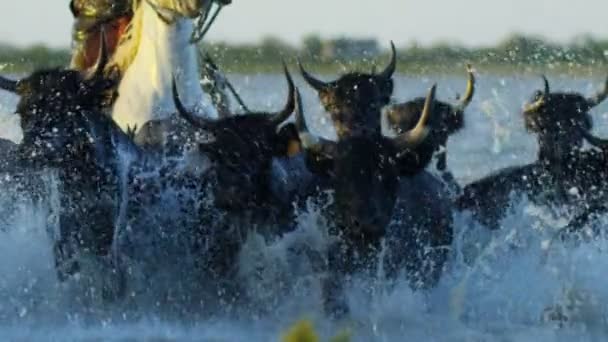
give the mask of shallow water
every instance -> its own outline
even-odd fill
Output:
[[[10,188],[0,192],[2,214],[11,213],[1,221],[6,230],[0,236],[0,340],[104,340],[267,341],[278,340],[281,331],[298,319],[306,317],[314,321],[324,337],[345,329],[351,330],[355,341],[400,341],[404,340],[447,341],[602,341],[608,338],[608,289],[604,286],[608,267],[608,240],[568,245],[552,241],[555,231],[565,224],[567,216],[559,211],[534,206],[524,198],[516,198],[510,213],[502,222],[502,230],[490,233],[473,221],[467,213],[455,213],[456,237],[448,268],[438,287],[427,293],[413,293],[404,278],[390,283],[380,276],[371,278],[361,275],[348,288],[348,298],[352,312],[349,318],[339,322],[329,321],[322,313],[317,279],[309,273],[305,262],[291,263],[290,248],[302,243],[322,248],[324,224],[313,208],[300,216],[299,230],[277,241],[249,240],[242,258],[243,278],[256,302],[269,310],[219,312],[215,315],[197,316],[178,310],[190,297],[192,289],[176,285],[189,276],[178,259],[152,281],[133,278],[133,296],[123,304],[107,305],[96,302],[99,298],[91,293],[91,283],[59,284],[55,278],[48,233],[45,229],[55,209],[52,201],[39,205],[15,196]],[[539,77],[496,77],[479,73],[476,97],[466,113],[467,127],[450,140],[448,163],[460,183],[464,184],[506,166],[527,163],[535,158],[535,140],[524,131],[520,110],[525,100],[543,85]],[[286,90],[282,77],[270,75],[232,77],[250,108],[273,109],[282,106]],[[424,94],[432,82],[439,82],[438,99],[451,99],[464,91],[465,79],[457,77],[417,78],[397,77],[395,98],[403,100]],[[19,140],[18,119],[10,114],[16,99],[0,92],[0,136]],[[301,86],[311,128],[328,137],[334,136],[332,130],[325,125],[320,105],[308,87]],[[556,78],[550,79],[553,89],[579,91],[591,95],[602,82],[599,77],[594,80]],[[567,306],[571,304],[578,310],[571,310],[569,323],[562,327],[542,319],[545,309],[557,305]],[[597,133],[606,132],[608,103],[593,110]],[[48,175],[45,183],[53,194],[54,180]],[[608,221],[606,217],[592,223],[602,226]],[[170,297],[164,289],[173,286]]]

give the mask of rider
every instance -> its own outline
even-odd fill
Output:
[[[131,36],[138,36],[131,23],[134,19],[134,9],[146,2],[154,7],[159,6],[149,0],[71,0],[70,9],[75,19],[73,27],[73,53],[71,63],[71,68],[79,70],[87,70],[96,62],[100,44],[100,37],[104,36],[108,54],[112,56],[119,45],[138,44],[138,39],[131,39]],[[200,15],[201,27],[196,28],[192,38],[193,44],[202,38],[200,30],[204,28],[204,33],[208,28],[203,25],[207,24],[209,27],[216,15],[207,23],[207,18],[214,2],[218,4],[220,8],[231,3],[231,0],[216,0],[182,1],[172,0],[170,7],[178,9],[183,13],[191,12],[196,8],[200,8]],[[213,73],[209,73],[209,67],[203,64],[203,74],[208,82],[204,82],[203,92],[218,98],[217,94],[226,90],[226,80],[217,69]],[[118,58],[119,63],[112,68],[105,71],[114,72],[111,77],[124,77],[128,66],[123,63],[131,63],[129,58]],[[212,101],[216,107],[227,106],[227,101]],[[208,88],[210,81],[214,85],[211,93]],[[170,89],[170,84],[161,87]],[[166,77],[163,82],[170,82]],[[135,118],[134,122],[142,121]],[[137,47],[130,51],[137,51]],[[120,114],[124,114],[124,107]],[[149,100],[147,97],[141,101]],[[99,34],[102,29],[104,34]],[[144,106],[136,108],[147,108]],[[224,112],[218,109],[217,112]]]
[[[82,70],[89,68],[96,60],[95,54],[98,50],[100,43],[98,34],[89,34],[102,23],[110,27],[106,27],[106,43],[109,49],[108,53],[112,54],[117,44],[117,40],[125,29],[129,22],[130,16],[131,5],[130,1],[108,0],[71,0],[69,7],[75,19],[72,32],[73,48],[73,54],[71,62],[71,67],[75,69]],[[85,47],[89,48],[91,53],[87,53],[90,51],[82,51]]]

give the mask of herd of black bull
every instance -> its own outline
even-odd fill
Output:
[[[536,94],[524,111],[526,128],[537,135],[539,146],[538,160],[529,165],[507,169],[457,190],[459,195],[450,190],[454,183],[447,168],[445,150],[448,136],[464,127],[464,110],[473,97],[475,80],[470,69],[467,90],[459,104],[449,104],[435,100],[435,85],[426,97],[397,105],[390,105],[396,61],[395,50],[389,65],[381,74],[349,73],[330,83],[319,81],[300,67],[303,78],[316,90],[337,131],[337,141],[322,139],[308,130],[299,93],[285,67],[289,89],[287,105],[278,113],[243,113],[212,121],[193,114],[184,107],[174,86],[173,94],[178,114],[167,120],[148,123],[137,132],[123,132],[103,111],[116,95],[117,79],[104,71],[107,55],[102,44],[99,62],[88,75],[70,70],[43,70],[16,82],[0,77],[0,88],[21,96],[16,111],[20,116],[24,139],[18,146],[2,140],[3,171],[52,169],[58,173],[61,195],[59,230],[55,235],[54,253],[58,276],[63,280],[79,271],[78,256],[85,254],[116,260],[112,254],[119,230],[147,220],[136,214],[151,205],[163,206],[162,191],[170,187],[193,195],[178,197],[180,212],[166,220],[168,225],[184,225],[191,228],[193,253],[201,253],[201,266],[212,279],[231,279],[239,250],[249,227],[264,227],[262,233],[274,237],[294,229],[293,207],[331,191],[333,198],[324,213],[331,223],[330,233],[335,239],[325,256],[327,304],[340,304],[339,295],[345,276],[374,266],[382,248],[389,276],[405,271],[413,289],[433,288],[442,274],[452,241],[452,209],[471,210],[478,219],[494,228],[508,206],[509,195],[513,190],[528,194],[533,201],[573,205],[576,215],[570,228],[579,227],[596,213],[604,211],[608,143],[590,134],[591,122],[588,111],[608,97],[608,89],[589,99],[576,94],[552,93],[545,78],[545,90]],[[438,169],[446,177],[442,180],[425,170],[435,155]],[[381,116],[384,109],[394,137],[382,135]],[[212,207],[203,207],[196,198],[211,197]],[[595,148],[581,151],[585,139]],[[285,171],[282,178],[277,176],[277,168]],[[286,122],[295,112],[295,122]],[[129,204],[124,215],[126,196]]]

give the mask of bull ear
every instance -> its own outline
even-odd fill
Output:
[[[277,139],[275,143],[275,149],[277,157],[293,157],[302,152],[302,145],[299,138],[297,129],[295,123],[288,123],[282,127],[277,134]]]

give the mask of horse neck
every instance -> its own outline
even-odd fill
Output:
[[[190,37],[193,30],[193,24],[191,20],[183,18],[170,25],[160,20],[152,8],[143,3],[136,12],[133,20],[135,25],[139,25],[139,39],[131,49],[136,49],[135,56],[126,70],[119,88],[119,96],[113,108],[113,116],[117,123],[123,128],[136,125],[140,128],[146,122],[156,119],[166,119],[176,112],[172,97],[171,85],[174,77],[177,83],[177,88],[182,100],[188,108],[194,108],[198,113],[208,116],[216,116],[215,110],[205,98],[199,83],[199,77],[196,47],[189,42]]]

